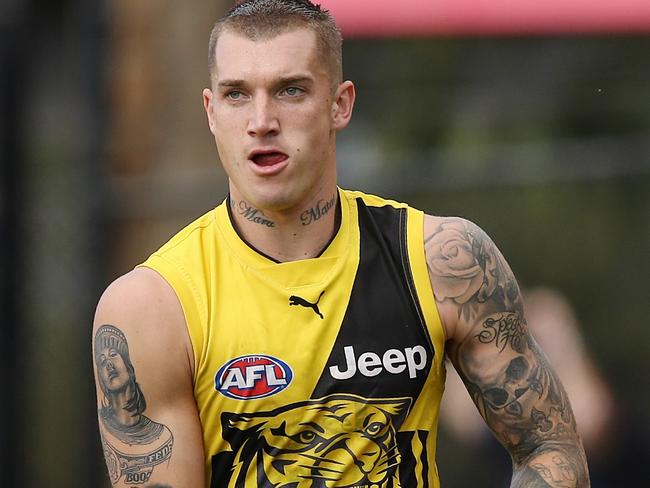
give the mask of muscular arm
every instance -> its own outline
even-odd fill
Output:
[[[121,488],[126,487],[159,488],[204,487],[203,455],[200,424],[192,390],[192,355],[181,309],[174,293],[159,275],[148,269],[138,269],[119,279],[108,288],[99,303],[93,329],[93,359],[97,391],[99,426],[103,449],[112,486]]]
[[[499,440],[510,453],[513,461],[512,487],[582,488],[590,485],[582,443],[577,435],[574,417],[564,389],[528,330],[519,289],[510,267],[489,237],[479,228],[466,220],[455,218],[444,219],[427,217],[425,224],[425,246],[430,276],[439,310],[447,333],[447,351],[483,418]]]

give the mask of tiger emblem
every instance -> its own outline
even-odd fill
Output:
[[[411,405],[411,398],[381,399],[370,399],[348,394],[333,394],[323,398],[295,403],[268,412],[242,413],[223,413],[221,418],[223,435],[234,451],[234,460],[229,487],[245,488],[260,487],[289,488],[335,488],[369,486],[380,488],[399,485],[397,468],[400,462],[400,454],[397,447],[396,433]]]

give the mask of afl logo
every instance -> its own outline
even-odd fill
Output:
[[[247,400],[267,397],[279,393],[290,385],[293,377],[293,373],[289,365],[274,357],[265,355],[248,355],[232,359],[221,367],[215,376],[215,389],[227,397],[243,400]]]

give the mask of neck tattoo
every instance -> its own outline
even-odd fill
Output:
[[[231,205],[234,211],[235,211],[249,221],[256,224],[271,228],[275,228],[275,223],[267,218],[262,211],[253,207],[243,200],[237,203],[231,200]]]
[[[336,203],[336,194],[334,194],[331,199],[327,200],[320,199],[314,206],[307,210],[301,213],[300,218],[302,225],[306,226],[320,219],[334,208]]]

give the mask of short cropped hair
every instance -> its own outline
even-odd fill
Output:
[[[315,32],[317,39],[317,47],[321,58],[331,75],[332,83],[340,83],[342,79],[342,37],[339,29],[332,15],[326,10],[308,0],[244,0],[235,5],[226,15],[217,21],[211,32],[209,44],[208,65],[211,77],[214,73],[216,62],[216,45],[219,37],[223,31],[227,29],[253,40],[263,40],[270,39],[278,35],[297,28],[308,28]]]

